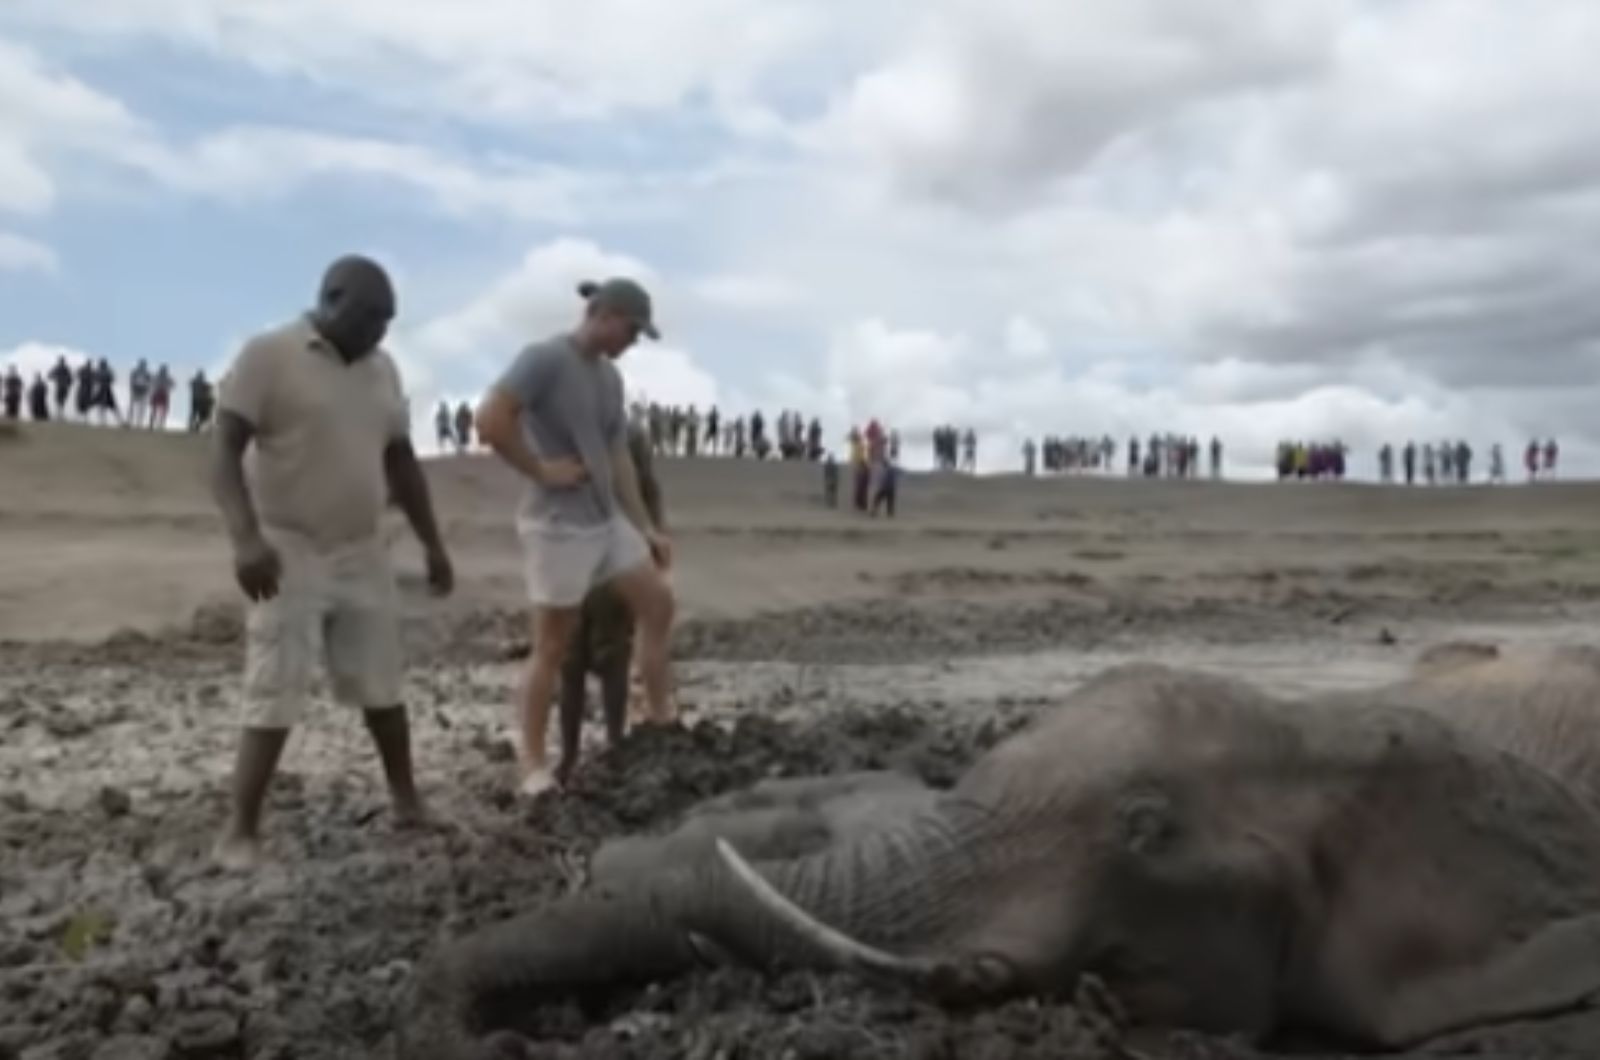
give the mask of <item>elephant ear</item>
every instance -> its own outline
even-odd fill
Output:
[[[1179,827],[1174,805],[1170,797],[1160,791],[1140,790],[1125,796],[1117,806],[1117,820],[1120,839],[1125,849],[1138,856],[1154,856],[1169,848],[1177,835]]]

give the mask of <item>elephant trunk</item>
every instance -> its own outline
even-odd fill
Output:
[[[396,1036],[398,1060],[472,1060],[487,1055],[485,1036],[517,1025],[517,1014],[551,996],[667,977],[688,970],[696,960],[695,948],[669,911],[680,903],[677,892],[689,889],[686,880],[675,877],[653,886],[648,893],[620,894],[598,889],[558,900],[537,911],[489,925],[443,946],[418,967]]]
[[[847,845],[793,861],[750,864],[720,841],[717,857],[685,871],[667,873],[624,891],[601,886],[560,900],[536,912],[488,926],[445,947],[420,968],[398,1038],[399,1060],[468,1060],[485,1055],[484,1036],[516,1024],[515,1013],[551,995],[667,978],[710,960],[732,960],[759,968],[814,967],[853,970],[926,983],[948,968],[947,951],[972,911],[982,864],[948,815],[930,814],[896,828],[874,831]]]

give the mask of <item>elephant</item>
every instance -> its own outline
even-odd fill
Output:
[[[1278,698],[1240,678],[1149,663],[1119,664],[1086,681],[975,762],[950,790],[920,792],[900,780],[800,781],[783,790],[736,794],[687,819],[681,831],[616,848],[588,888],[441,946],[419,965],[396,1037],[401,1060],[468,1060],[515,1041],[516,1012],[545,998],[673,977],[712,963],[827,969],[883,979],[969,1005],[1012,997],[1069,998],[1082,981],[1102,982],[1136,1024],[1237,1036],[1261,1044],[1292,1030],[1368,1048],[1403,1048],[1459,1029],[1579,1008],[1600,993],[1600,820],[1588,758],[1562,741],[1600,745],[1600,655],[1567,647],[1522,654],[1452,646],[1424,655],[1405,678],[1371,691]]]
[[[778,860],[798,858],[850,840],[860,832],[877,829],[893,816],[934,809],[939,794],[905,773],[884,770],[815,777],[766,779],[748,788],[703,801],[689,810],[683,822],[669,834],[626,836],[606,842],[595,851],[589,863],[590,878],[597,883],[626,887],[630,877],[644,879],[665,869],[711,858],[719,839],[732,844],[747,858]]]

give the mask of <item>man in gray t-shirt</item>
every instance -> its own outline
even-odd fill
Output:
[[[670,541],[646,509],[627,444],[622,380],[613,362],[643,335],[658,339],[649,294],[635,281],[620,278],[578,287],[588,306],[577,329],[527,346],[488,392],[476,416],[480,439],[529,481],[516,516],[533,616],[533,647],[520,701],[522,791],[533,796],[555,783],[545,755],[550,705],[584,599],[595,585],[611,584],[628,605],[638,625],[637,656],[652,722],[670,723],[668,656],[674,601],[662,571],[671,563]]]

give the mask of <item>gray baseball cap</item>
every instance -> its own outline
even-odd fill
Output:
[[[622,277],[616,277],[601,281],[584,281],[578,285],[578,292],[595,307],[617,313],[636,324],[642,333],[653,340],[660,340],[660,333],[653,320],[652,299],[646,290],[636,281]]]

